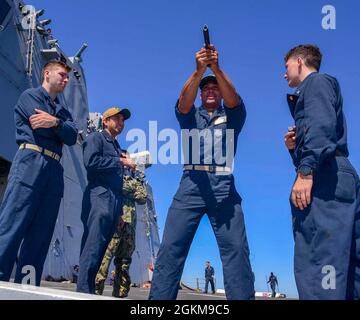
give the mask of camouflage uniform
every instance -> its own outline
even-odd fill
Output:
[[[132,174],[124,175],[123,186],[123,214],[121,218],[123,222],[122,228],[120,230],[120,219],[118,228],[109,244],[96,277],[96,294],[103,294],[104,284],[108,274],[110,265],[113,257],[115,256],[114,265],[115,263],[115,274],[113,286],[113,291],[112,295],[118,297],[126,297],[129,291],[131,282],[129,274],[129,270],[131,262],[131,257],[135,249],[136,219],[136,212],[135,203],[142,204],[146,204],[147,195],[147,191],[144,184],[143,175],[139,175],[135,178]]]

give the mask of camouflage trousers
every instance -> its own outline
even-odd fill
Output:
[[[111,262],[114,256],[115,273],[113,284],[113,290],[112,295],[116,297],[126,297],[130,289],[131,281],[129,272],[131,261],[131,257],[135,249],[135,227],[131,224],[125,222],[121,231],[115,233],[108,246],[95,280],[96,284],[96,293],[102,295],[104,288],[105,280],[107,279]]]

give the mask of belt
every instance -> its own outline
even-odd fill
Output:
[[[28,149],[39,152],[40,153],[50,157],[56,160],[56,161],[60,161],[60,156],[54,152],[51,151],[34,144],[22,143],[19,148],[20,149]]]
[[[206,171],[211,173],[220,172],[232,172],[232,169],[229,167],[220,166],[208,165],[184,165],[183,170],[186,171],[190,170],[201,171]]]

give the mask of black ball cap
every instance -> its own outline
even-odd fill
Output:
[[[202,78],[202,80],[200,82],[199,86],[200,90],[202,90],[204,86],[210,82],[217,84],[218,84],[217,80],[215,76],[216,75],[209,75]]]

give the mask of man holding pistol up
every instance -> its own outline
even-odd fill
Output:
[[[183,145],[183,152],[185,156],[184,170],[180,185],[169,210],[162,241],[155,266],[149,299],[170,300],[176,299],[180,281],[186,258],[192,241],[201,219],[207,213],[218,243],[224,271],[224,284],[227,298],[232,300],[241,299],[254,299],[254,280],[249,258],[249,251],[240,196],[236,190],[232,173],[232,165],[233,157],[236,151],[237,139],[245,121],[246,113],[244,103],[236,91],[230,79],[218,65],[218,53],[214,46],[210,45],[196,53],[196,69],[186,82],[175,107],[175,113],[183,133],[183,137],[191,130],[192,136],[188,144]],[[199,87],[202,104],[201,108],[195,108],[194,104]],[[208,65],[214,74],[203,77]]]

